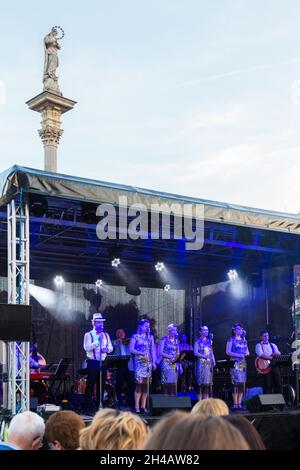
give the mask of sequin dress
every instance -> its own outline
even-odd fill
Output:
[[[231,358],[235,361],[233,367],[231,370],[231,374],[232,384],[235,385],[241,384],[246,382],[247,368],[245,357],[247,353],[248,349],[247,341],[244,339],[240,339],[232,338],[228,341],[232,341],[231,352],[238,354],[243,354],[245,358]]]
[[[198,385],[212,385],[213,381],[213,372],[214,360],[213,355],[212,344],[210,340],[206,338],[207,339],[198,338],[197,341],[199,354],[208,356],[208,359],[198,358],[196,365],[196,379]]]
[[[149,339],[148,335],[136,333],[133,337],[135,340],[135,344],[134,349],[142,353],[147,353],[147,356],[136,354],[133,355],[133,363],[135,379],[136,383],[140,384],[147,383],[148,379],[151,383],[152,371],[151,349],[152,339],[152,335]]]
[[[175,338],[171,339],[168,335],[161,340],[164,340],[164,348],[162,352],[165,354],[170,355],[173,359],[169,359],[165,357],[162,357],[161,368],[161,380],[162,384],[176,384],[178,379],[177,367],[177,363],[171,362],[175,359],[179,352],[179,340]]]

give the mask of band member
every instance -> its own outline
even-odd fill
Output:
[[[43,404],[46,401],[49,388],[46,382],[41,378],[43,377],[38,378],[34,378],[39,372],[46,368],[46,361],[44,357],[38,352],[38,346],[36,341],[30,348],[29,362],[30,372],[30,396],[38,398],[39,404]],[[18,351],[17,357],[19,358],[17,363],[20,367],[19,361],[21,358]]]
[[[180,392],[188,392],[193,391],[194,375],[193,366],[193,362],[184,358],[179,365],[180,369],[179,370],[179,384],[178,382]],[[193,347],[187,342],[187,334],[183,333],[180,336],[180,352],[193,351]]]
[[[130,407],[133,407],[133,384],[134,380],[133,373],[133,361],[131,357],[126,367],[122,367],[116,370],[116,393],[119,407],[124,406],[123,399],[123,393],[124,385],[126,385],[126,391]],[[125,330],[121,328],[116,331],[116,338],[113,342],[114,354],[120,356],[125,356],[130,355],[129,346],[130,338],[126,338],[126,334]]]
[[[161,364],[161,375],[162,391],[163,395],[177,395],[177,385],[178,375],[177,366],[178,364],[174,362],[178,356],[180,352],[179,341],[177,327],[175,324],[170,324],[168,327],[168,336],[161,339],[160,346],[161,355],[162,359]]]
[[[44,357],[38,352],[37,343],[35,342],[30,348],[29,365],[30,367],[33,371],[36,370],[42,369],[46,367],[46,362]]]
[[[192,344],[191,346],[187,341],[187,335],[184,333],[183,332],[180,336],[180,351],[186,351],[193,350]]]
[[[246,378],[247,374],[247,370],[246,357],[249,356],[249,352],[247,342],[245,338],[245,331],[240,323],[235,323],[232,328],[232,336],[227,342],[226,353],[234,362],[233,368],[231,368],[231,376],[233,387],[233,391],[232,395],[233,399],[233,409],[241,409],[243,405],[241,405],[245,389]]]
[[[101,362],[105,360],[107,354],[113,352],[113,347],[108,333],[104,332],[104,322],[107,320],[103,318],[102,313],[94,313],[92,323],[93,329],[85,334],[84,339],[84,348],[87,354],[87,381],[85,393],[85,407],[89,410],[92,406],[92,395],[95,384],[97,384],[97,405],[99,405],[100,399],[100,368]],[[105,383],[104,377],[106,377],[106,372],[102,367],[102,394]]]
[[[257,356],[267,361],[271,361],[273,357],[281,354],[277,346],[273,343],[269,342],[269,332],[265,330],[260,333],[261,340],[256,346],[255,351]],[[263,385],[264,393],[282,393],[282,385],[281,380],[280,371],[278,367],[271,367],[271,371],[267,374],[263,374]],[[269,367],[271,363],[267,363]]]
[[[138,323],[138,332],[132,336],[130,343],[130,351],[133,356],[134,373],[136,385],[134,394],[135,402],[135,412],[138,413],[148,411],[146,407],[152,375],[152,370],[156,368],[156,359],[154,341],[153,335],[150,332],[150,322],[146,319],[141,319]]]
[[[209,331],[207,326],[200,326],[200,334],[199,338],[195,341],[194,348],[194,354],[198,359],[196,363],[196,378],[199,389],[198,396],[198,400],[204,399],[209,397],[213,382],[213,369],[215,366],[215,359],[212,346],[212,341],[208,337]]]

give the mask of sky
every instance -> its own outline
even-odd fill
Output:
[[[43,170],[43,146],[37,132],[41,120],[39,114],[29,110],[24,103],[42,91],[43,39],[54,25],[62,26],[66,34],[61,42],[60,63],[58,70],[60,89],[66,97],[77,101],[76,108],[62,116],[64,133],[58,148],[58,171],[66,174],[126,184],[184,195],[260,208],[296,213],[300,211],[299,183],[300,167],[300,0],[118,0],[52,1],[47,3],[35,0],[9,2],[0,0],[2,45],[0,65],[0,173],[15,164]]]

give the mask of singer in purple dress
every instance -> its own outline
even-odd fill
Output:
[[[213,369],[215,366],[215,359],[212,346],[212,334],[209,339],[209,331],[207,326],[200,326],[200,334],[199,338],[195,341],[194,348],[194,354],[198,359],[196,363],[196,378],[198,386],[198,400],[204,399],[209,397],[210,392],[213,382]]]
[[[162,389],[163,395],[177,395],[178,368],[178,363],[174,362],[179,355],[180,351],[180,344],[178,336],[177,326],[174,324],[169,324],[168,327],[168,335],[162,338],[160,344],[160,351],[162,359],[161,364],[161,377]]]
[[[156,356],[153,336],[150,332],[150,322],[146,319],[141,319],[138,323],[138,332],[131,337],[129,349],[133,357],[133,361],[134,373],[136,385],[134,394],[135,402],[135,409],[136,413],[143,411],[147,412],[146,404],[148,399],[149,391],[149,385],[151,382],[152,376],[152,372],[156,367]]]
[[[231,376],[233,387],[233,391],[232,395],[233,399],[233,408],[238,409],[242,408],[242,402],[243,396],[245,392],[245,386],[247,374],[247,370],[246,357],[249,356],[249,352],[247,342],[245,338],[246,333],[241,324],[237,323],[232,326],[232,336],[227,342],[226,353],[234,363],[231,369]]]

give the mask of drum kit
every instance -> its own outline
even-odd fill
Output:
[[[109,370],[107,370],[106,375],[106,381],[104,387],[104,403],[106,407],[114,407],[117,401],[116,397],[115,386],[112,372]],[[74,394],[83,397],[85,393],[87,384],[87,369],[84,363],[82,368],[77,371],[78,378],[74,381],[73,385],[72,390]],[[96,384],[93,393],[93,397],[95,400],[97,395],[96,388]]]

